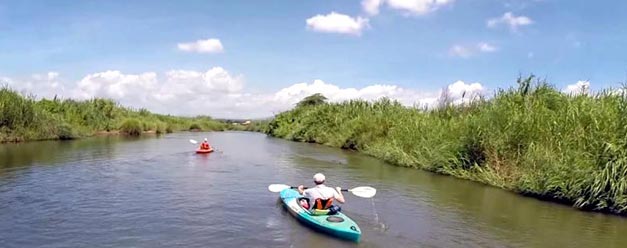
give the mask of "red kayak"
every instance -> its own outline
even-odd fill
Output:
[[[211,147],[210,149],[200,149],[196,150],[196,153],[202,154],[203,153],[210,153],[214,151]]]

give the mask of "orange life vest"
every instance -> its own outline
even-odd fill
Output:
[[[328,209],[332,206],[333,202],[333,200],[332,198],[324,200],[319,198],[317,199],[316,199],[314,204],[313,209],[324,210]]]

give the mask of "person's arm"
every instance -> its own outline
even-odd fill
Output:
[[[304,193],[304,186],[303,185],[299,185],[297,189],[299,193],[299,194],[303,195]]]
[[[341,203],[345,203],[345,200],[341,190],[341,187],[336,187],[335,189],[337,193],[337,195],[335,197],[336,200]]]

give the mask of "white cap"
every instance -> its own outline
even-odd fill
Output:
[[[208,141],[207,138],[204,138],[204,141]]]
[[[325,177],[322,173],[318,173],[313,176],[314,182],[316,182],[320,183],[325,181]]]

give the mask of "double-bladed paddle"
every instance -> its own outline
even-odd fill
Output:
[[[198,141],[194,140],[195,139],[190,139],[189,142],[193,144],[198,144]],[[212,148],[215,152],[216,151],[220,153],[224,153],[220,150],[218,150],[212,147],[211,150]]]
[[[376,193],[376,189],[372,187],[366,186],[359,186],[361,187],[357,187],[350,189],[343,189],[340,191],[350,192],[354,195],[359,197],[366,198],[372,198]],[[296,189],[298,187],[291,186],[284,184],[272,184],[267,187],[269,191],[277,193],[285,189],[292,188],[292,189]]]

